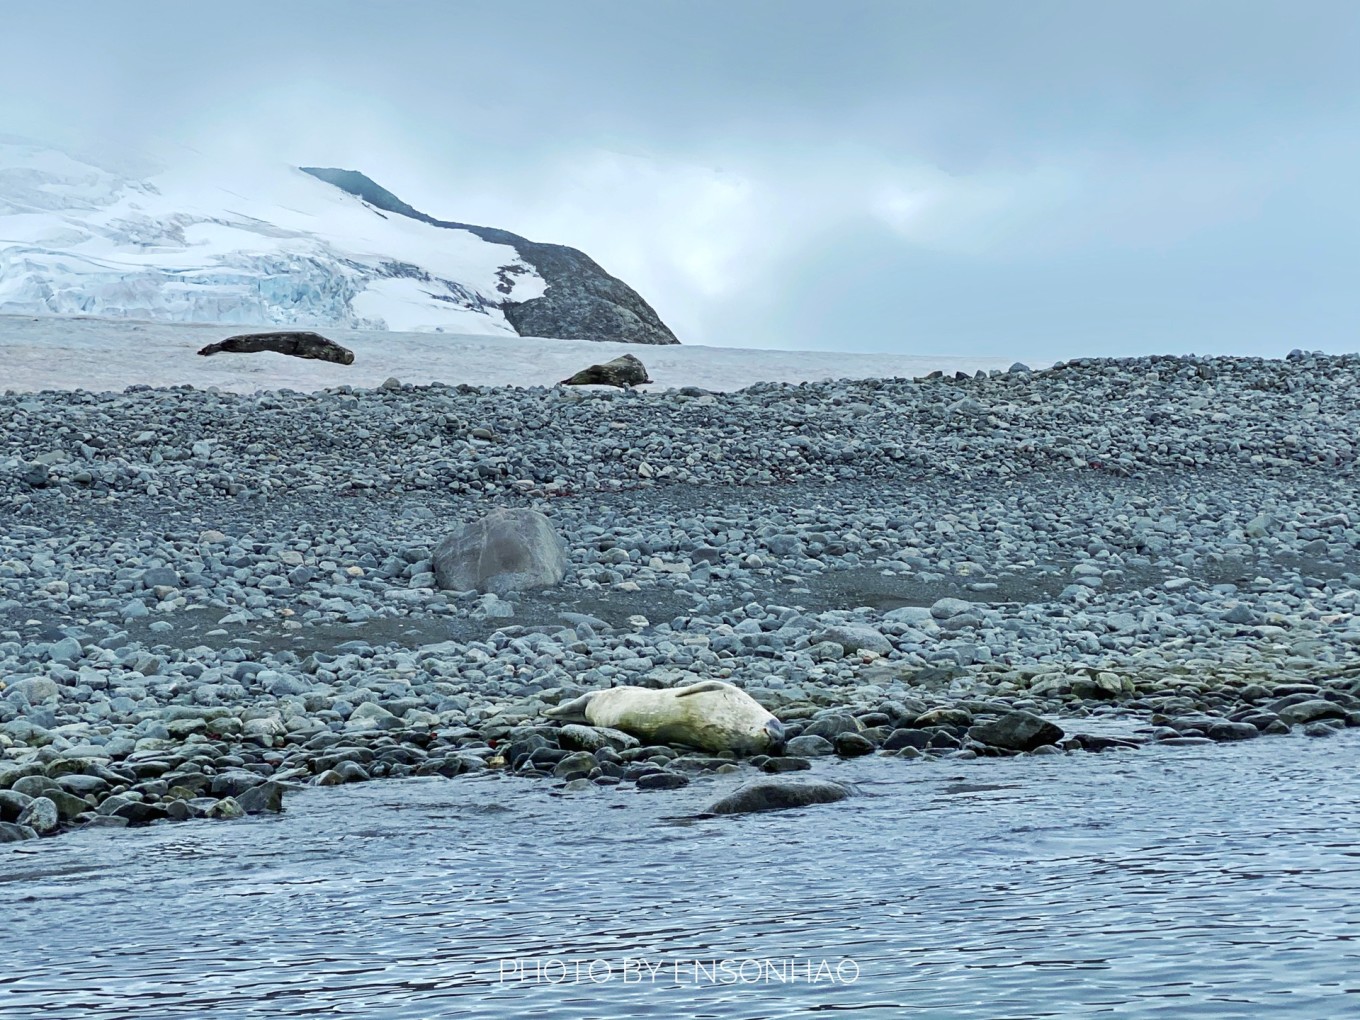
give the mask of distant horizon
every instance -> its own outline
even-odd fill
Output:
[[[496,386],[553,386],[579,370],[626,353],[640,358],[653,382],[647,392],[694,385],[718,393],[762,382],[820,382],[844,378],[923,377],[933,372],[1007,371],[1018,359],[825,351],[792,351],[676,345],[653,345],[490,334],[421,333],[325,328],[319,331],[355,352],[352,366],[307,360],[270,352],[199,357],[196,350],[229,334],[254,332],[251,327],[234,324],[177,323],[78,316],[0,315],[0,364],[6,366],[0,388],[26,392],[48,389],[119,390],[131,385],[215,387],[240,392],[286,388],[307,392],[335,386],[377,387],[391,377],[413,385],[438,382]],[[1046,367],[1047,361],[1025,362],[1032,370]]]
[[[523,352],[527,345],[545,345],[535,350],[553,352],[563,371],[585,368],[593,351],[599,350],[598,362],[630,352],[651,368],[660,360],[676,363],[668,352],[686,351],[678,357],[686,362],[701,351],[720,355],[720,362],[703,371],[706,387],[720,392],[762,381],[824,381],[828,379],[894,377],[891,373],[876,375],[872,370],[875,364],[891,367],[914,363],[922,378],[935,365],[948,376],[959,370],[1007,371],[1016,364],[1038,372],[1061,364],[1089,359],[1128,360],[1159,358],[1254,358],[1282,361],[1295,350],[1332,356],[1357,355],[1360,351],[1329,351],[1299,345],[1269,355],[1150,350],[1131,353],[1076,354],[1066,358],[1037,358],[1021,352],[1005,356],[973,356],[930,351],[896,352],[839,348],[802,349],[742,347],[687,343],[659,345],[527,336],[498,333],[465,333],[446,331],[364,330],[300,323],[296,325],[187,322],[85,315],[42,315],[0,312],[0,356],[12,359],[23,349],[28,384],[45,375],[37,366],[41,348],[31,343],[14,343],[14,330],[4,330],[6,319],[34,323],[70,321],[86,324],[88,336],[72,348],[59,346],[62,336],[44,342],[69,357],[73,349],[88,353],[101,335],[113,342],[106,348],[129,365],[139,357],[131,346],[117,346],[125,331],[150,329],[159,334],[186,333],[185,337],[158,336],[160,347],[180,346],[187,352],[194,345],[235,334],[292,329],[314,331],[333,338],[375,337],[408,339],[422,350],[395,353],[395,362],[416,374],[400,380],[406,383],[425,378],[426,368],[414,368],[443,340],[450,341],[443,367],[460,364],[464,344],[481,349],[473,361],[485,373],[520,372],[527,361],[492,367],[498,358],[490,357],[492,346],[503,344],[503,351]],[[353,368],[321,365],[271,354],[218,357],[210,366],[225,378],[243,381],[248,377],[269,374],[272,367],[306,376],[312,369],[336,373],[333,384],[366,385],[345,377]],[[836,375],[836,361],[822,365],[820,359],[838,358],[865,359],[845,364],[846,375]],[[370,357],[368,365],[359,365],[364,377],[387,372],[380,361],[375,368]],[[159,370],[146,375],[151,385],[175,385]],[[777,371],[764,375],[758,371],[763,355]],[[739,380],[724,379],[732,364],[739,367]],[[654,380],[656,384],[644,390],[666,389],[664,381]],[[92,361],[86,368],[93,372],[98,366]],[[799,364],[802,358],[812,359],[811,364]],[[692,385],[672,380],[671,385]],[[110,327],[100,332],[100,323]]]

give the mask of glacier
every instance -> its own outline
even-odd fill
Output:
[[[78,315],[168,322],[518,335],[505,312],[543,297],[548,286],[542,274],[509,243],[493,243],[472,231],[389,212],[297,168],[284,165],[242,171],[202,161],[185,166],[157,165],[141,176],[101,158],[63,152],[28,140],[0,135],[0,314]]]

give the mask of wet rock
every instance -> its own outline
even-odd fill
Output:
[[[90,809],[90,804],[84,798],[68,793],[63,790],[50,790],[44,795],[55,804],[61,821],[69,821],[74,819],[82,813]]]
[[[6,765],[0,764],[0,789],[11,789],[20,779],[32,776],[45,776],[45,767],[40,763],[35,761],[22,765]]]
[[[1322,719],[1344,719],[1346,714],[1344,707],[1331,701],[1320,699],[1312,699],[1281,707],[1276,712],[1278,718],[1287,725],[1303,724]]]
[[[1096,671],[1094,675],[1078,674],[1070,677],[1070,691],[1076,698],[1097,700],[1117,698],[1123,691],[1122,681],[1118,675],[1107,671]]]
[[[1210,739],[1217,742],[1229,742],[1258,738],[1262,732],[1254,725],[1248,722],[1236,722],[1225,720],[1212,723],[1206,730],[1205,735]]]
[[[784,749],[787,756],[816,757],[831,755],[835,753],[835,747],[831,740],[819,735],[812,734],[798,736],[787,741]]]
[[[811,720],[803,729],[800,736],[818,736],[833,740],[841,733],[858,733],[861,728],[860,722],[853,714],[846,712],[836,712]]]
[[[579,751],[565,755],[553,768],[553,775],[559,778],[573,778],[579,775],[587,775],[598,765],[591,751]]]
[[[208,787],[211,794],[218,797],[229,796],[239,797],[243,793],[265,781],[259,774],[238,768],[228,768],[222,770],[212,777]]]
[[[668,771],[658,771],[643,775],[636,780],[637,789],[649,790],[656,789],[674,789],[688,785],[690,780],[686,775]]]
[[[966,727],[971,725],[973,721],[973,716],[971,712],[961,708],[944,707],[928,711],[920,715],[914,720],[913,725],[918,728],[925,728],[945,726],[956,727]]]
[[[1024,752],[1046,744],[1056,744],[1063,736],[1063,731],[1059,726],[1030,712],[1013,711],[991,721],[972,725],[968,731],[969,738],[987,746]]]
[[[26,807],[32,802],[34,798],[25,794],[9,789],[0,789],[0,821],[16,822]]]
[[[788,809],[840,801],[849,795],[847,788],[834,782],[815,780],[758,779],[747,783],[709,806],[705,812],[713,814],[736,814]]]
[[[834,738],[834,747],[837,754],[843,757],[856,757],[871,754],[875,750],[874,743],[858,733],[842,732]]]
[[[1105,735],[1079,734],[1072,738],[1081,749],[1093,753],[1099,753],[1112,750],[1135,749],[1143,746],[1143,740],[1129,737],[1117,737]]]
[[[117,828],[125,828],[129,825],[128,818],[111,815],[100,815],[96,814],[85,821],[79,826],[80,829]]]
[[[245,816],[245,811],[233,797],[226,797],[212,803],[203,810],[203,817],[212,819],[227,820],[240,818]]]
[[[33,799],[16,820],[19,826],[28,826],[40,835],[48,835],[56,831],[60,824],[60,817],[56,804],[49,798],[45,796]]]
[[[883,749],[893,751],[905,748],[913,748],[922,749],[929,745],[930,735],[926,730],[910,728],[899,728],[892,731],[885,740],[883,744]]]
[[[0,843],[16,842],[38,838],[38,833],[30,827],[11,822],[0,822]]]
[[[45,775],[30,775],[19,778],[12,784],[11,789],[26,796],[33,797],[46,796],[49,792],[62,790],[60,786],[56,781],[49,778]]]
[[[100,776],[81,773],[61,775],[56,781],[57,785],[63,790],[78,797],[82,797],[93,794],[98,795],[106,791],[110,785],[109,780]]]
[[[127,820],[129,825],[145,825],[166,818],[167,814],[164,806],[159,804],[152,804],[140,801],[128,801],[121,804],[112,811],[108,812],[103,812],[101,804],[101,813],[110,814]]]
[[[1305,724],[1302,728],[1302,733],[1306,736],[1315,738],[1320,737],[1326,737],[1334,735],[1339,731],[1338,727],[1324,721],[1316,721]]]
[[[284,784],[271,780],[247,790],[236,796],[235,801],[240,810],[247,814],[276,813],[283,811],[283,794],[285,789]],[[355,763],[342,763],[341,768]]]

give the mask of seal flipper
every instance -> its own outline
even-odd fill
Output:
[[[544,715],[549,718],[584,723],[589,721],[586,715],[587,707],[598,692],[590,692],[577,698],[544,711]]]
[[[726,690],[730,685],[718,680],[707,680],[695,684],[682,689],[677,690],[675,696],[679,698],[709,691]]]

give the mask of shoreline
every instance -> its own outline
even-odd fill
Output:
[[[732,393],[614,393],[429,386],[246,397],[185,388],[98,395],[74,391],[0,396],[10,428],[0,445],[0,791],[0,822],[13,827],[38,797],[45,831],[274,809],[285,785],[506,768],[564,784],[682,786],[697,772],[763,767],[669,749],[566,747],[541,710],[591,688],[723,679],[743,687],[805,740],[767,768],[794,771],[819,754],[968,758],[1012,753],[990,723],[1013,710],[1060,720],[1064,735],[1038,752],[1123,749],[1141,742],[1238,740],[1298,728],[1319,736],[1360,723],[1360,547],[1351,438],[1360,432],[1360,357],[1303,355],[1293,360],[1158,358],[1074,362],[1042,373],[758,386]],[[496,505],[531,506],[547,515],[568,545],[568,575],[556,589],[500,597],[437,590],[429,551],[450,529]]]

